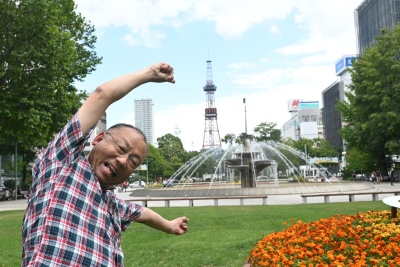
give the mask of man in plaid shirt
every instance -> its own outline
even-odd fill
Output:
[[[147,154],[147,142],[142,132],[133,126],[125,124],[118,124],[97,135],[92,142],[94,147],[87,158],[83,151],[85,145],[95,126],[109,105],[127,95],[130,91],[147,82],[166,82],[175,83],[172,67],[165,63],[159,63],[142,70],[116,78],[98,87],[85,102],[77,113],[38,156],[33,165],[33,182],[27,209],[24,217],[22,236],[23,241],[22,266],[123,266],[123,255],[120,244],[121,232],[134,221],[139,222],[166,233],[180,235],[186,233],[188,218],[180,217],[170,221],[151,210],[136,204],[116,198],[111,187],[126,181],[135,168],[142,163]]]

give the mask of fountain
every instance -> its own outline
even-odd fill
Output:
[[[225,161],[229,168],[237,170],[241,173],[241,188],[252,188],[256,187],[256,175],[261,171],[267,167],[272,165],[273,161],[266,159],[259,159],[260,155],[260,152],[250,150],[250,144],[253,140],[254,136],[243,132],[240,136],[240,139],[243,145],[243,151],[234,153],[235,157],[230,159],[226,159]],[[275,163],[275,169],[277,167]]]
[[[311,163],[305,153],[297,150],[287,145],[277,142],[255,142],[252,135],[241,133],[241,144],[232,144],[226,149],[211,149],[203,151],[198,155],[187,162],[170,177],[179,182],[168,188],[149,188],[136,190],[129,196],[139,198],[205,198],[244,196],[249,197],[273,195],[281,195],[315,193],[334,192],[357,191],[371,188],[370,183],[354,183],[344,182],[339,179],[327,182],[320,179],[316,181],[310,177],[303,177],[298,167],[298,163],[294,163],[288,158],[295,157],[303,161],[308,161],[308,165],[313,168],[323,168],[315,163]],[[208,181],[191,181],[195,174],[207,162],[211,166]],[[280,178],[277,171],[278,165],[287,169],[287,174],[280,172]],[[333,177],[334,175],[328,172],[328,176]]]
[[[225,150],[218,148],[207,149],[187,162],[169,178],[180,181],[172,188],[162,188],[137,190],[129,196],[133,197],[160,198],[213,197],[245,196],[250,197],[285,194],[296,194],[330,192],[340,192],[366,189],[359,185],[355,187],[347,184],[344,187],[338,178],[335,184],[318,182],[314,179],[309,180],[301,174],[297,166],[287,157],[288,153],[306,162],[306,165],[319,170],[323,167],[315,163],[311,163],[306,154],[282,143],[270,141],[266,142],[255,142],[253,135],[247,134],[247,123],[245,123],[245,132],[240,135],[240,144],[232,144]],[[217,164],[212,170],[207,182],[193,182],[192,179],[199,167],[211,160]],[[286,177],[278,178],[278,163],[287,169]],[[335,176],[323,169],[329,177]],[[267,177],[261,182],[260,177]]]

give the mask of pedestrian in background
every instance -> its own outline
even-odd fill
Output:
[[[376,171],[376,176],[377,184],[381,184],[380,183],[382,179],[382,174],[380,170],[378,169],[377,173]]]
[[[395,169],[392,167],[390,174],[391,187],[392,186],[394,186],[395,174]]]
[[[371,174],[371,178],[373,183],[376,184],[376,180],[377,182],[376,177],[376,171],[374,170]]]

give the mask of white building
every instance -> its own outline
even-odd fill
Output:
[[[292,99],[288,101],[288,110],[291,114],[291,119],[283,125],[282,130],[282,135],[284,139],[289,138],[294,140],[298,140],[301,138],[311,139],[318,138],[323,138],[323,130],[321,110],[319,109],[319,105],[318,101],[302,101],[302,99]]]
[[[153,131],[154,127],[154,116],[153,107],[154,105],[151,99],[143,99],[139,100],[135,100],[134,104],[135,120],[135,127],[139,128],[144,134],[147,138],[147,142],[151,144],[154,144],[154,135]]]
[[[98,122],[95,129],[93,131],[86,144],[85,145],[84,151],[86,152],[90,152],[91,151],[93,147],[92,142],[93,140],[99,133],[104,132],[107,130],[107,122],[106,111],[102,116]],[[86,100],[81,100],[82,104]],[[91,94],[90,92],[89,96]]]

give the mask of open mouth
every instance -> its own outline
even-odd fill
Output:
[[[109,175],[110,176],[114,178],[115,176],[116,178],[117,173],[113,167],[109,164],[108,163],[104,163],[105,167],[106,167],[106,171]]]

